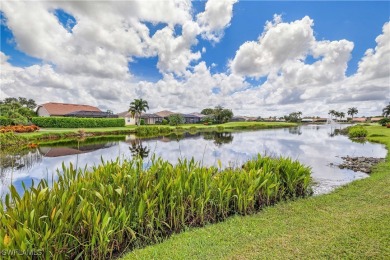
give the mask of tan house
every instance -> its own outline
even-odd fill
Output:
[[[124,118],[125,120],[125,125],[135,125],[136,123],[135,117],[132,116],[130,112],[125,111],[125,112],[120,113],[116,114],[119,116],[117,117]]]
[[[156,114],[152,114],[142,113],[140,118],[143,119],[144,119],[145,124],[149,125],[152,124],[157,124],[162,122],[163,119],[164,118]],[[117,116],[125,119],[125,124],[128,125],[135,125],[137,122],[135,116],[134,118],[130,112],[123,112],[116,115],[119,115]]]
[[[373,122],[377,122],[384,118],[385,117],[372,117],[370,121]]]
[[[352,122],[361,123],[363,123],[367,121],[367,118],[363,117],[359,118],[358,116],[357,118],[353,118]]]
[[[102,111],[98,108],[93,106],[88,105],[70,104],[49,102],[51,103],[46,103],[38,106],[37,111],[38,116],[44,117],[59,116],[68,116],[89,117],[107,117],[107,113]]]

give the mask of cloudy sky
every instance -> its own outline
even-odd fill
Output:
[[[213,0],[192,2],[184,0],[162,1],[1,1],[1,49],[0,54],[1,76],[0,98],[22,96],[35,99],[37,103],[54,102],[78,103],[98,106],[101,110],[126,111],[132,99],[141,98],[149,101],[150,113],[165,109],[184,112],[196,112],[204,108],[219,105],[233,109],[235,115],[280,116],[293,111],[302,111],[304,116],[317,115],[326,116],[329,109],[333,109],[346,112],[349,107],[357,107],[360,115],[380,115],[382,109],[390,100],[390,30],[389,17],[390,3],[386,1],[374,2],[353,1],[308,2]]]

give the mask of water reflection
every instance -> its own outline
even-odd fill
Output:
[[[346,126],[316,125],[305,125],[296,128],[274,129],[255,131],[228,133],[211,132],[205,133],[172,135],[140,139],[133,135],[126,136],[109,139],[95,138],[95,140],[76,141],[48,146],[42,146],[35,150],[29,150],[19,154],[6,154],[5,159],[0,160],[1,168],[1,180],[0,193],[5,194],[12,180],[18,191],[22,191],[21,182],[25,182],[27,186],[34,180],[35,182],[41,179],[56,180],[56,169],[61,169],[62,163],[66,165],[72,164],[81,168],[100,164],[102,160],[114,160],[139,156],[145,159],[145,164],[150,163],[150,158],[155,155],[174,163],[180,158],[193,158],[205,165],[216,165],[219,160],[223,163],[221,167],[238,166],[258,153],[277,156],[281,155],[290,157],[312,167],[313,171],[313,178],[316,182],[315,193],[329,192],[333,188],[357,179],[367,177],[365,173],[355,172],[330,166],[342,162],[341,156],[362,156],[385,157],[386,151],[383,145],[368,143],[353,143],[345,136],[336,134],[336,129],[340,129]]]

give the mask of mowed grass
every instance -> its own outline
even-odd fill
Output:
[[[284,202],[272,207],[266,208],[258,214],[246,217],[238,216],[233,217],[224,222],[190,230],[173,236],[162,243],[133,251],[124,256],[124,259],[298,259],[390,259],[390,154],[388,153],[385,162],[378,165],[370,178],[357,181],[338,189],[330,194],[289,202]],[[384,143],[390,150],[390,129],[379,126],[367,126],[369,141]]]

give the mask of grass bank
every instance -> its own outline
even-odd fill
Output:
[[[244,130],[266,129],[275,128],[292,127],[298,125],[294,123],[276,122],[230,122],[224,124],[214,125],[192,124],[186,124],[178,126],[154,125],[148,125],[139,127],[135,126],[117,127],[95,128],[50,128],[40,129],[38,132],[18,134],[19,135],[25,137],[30,141],[53,140],[57,139],[78,137],[80,135],[79,131],[82,130],[89,136],[116,135],[122,135],[136,133],[138,128],[146,129],[147,131],[149,128],[154,135],[158,135],[160,133],[159,129],[163,129],[165,134],[178,132],[182,133],[186,132],[215,131]]]
[[[133,251],[126,255],[123,259],[296,259],[390,259],[390,154],[388,153],[385,162],[378,165],[373,172],[371,177],[351,183],[329,194],[291,202],[282,202],[273,207],[266,208],[256,215],[243,217],[237,216],[231,218],[224,222],[200,228],[196,228],[180,234],[175,235],[162,243]],[[367,140],[385,144],[388,150],[390,149],[390,129],[379,126],[364,126],[368,131]]]

